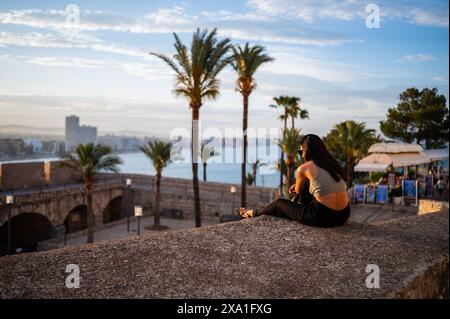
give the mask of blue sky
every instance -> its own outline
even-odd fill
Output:
[[[80,11],[80,23],[76,29],[66,27],[66,6],[72,2],[50,1],[1,1],[0,9],[0,125],[16,124],[43,127],[63,127],[65,115],[78,114],[83,124],[96,125],[100,132],[138,131],[148,135],[167,136],[174,127],[190,127],[190,112],[184,99],[173,96],[173,75],[167,66],[147,53],[154,52],[174,54],[172,32],[177,32],[187,45],[195,28],[218,28],[219,37],[229,37],[235,45],[248,42],[265,46],[268,54],[275,58],[274,62],[261,68],[255,75],[258,86],[250,98],[250,127],[280,127],[277,112],[269,108],[274,96],[289,95],[302,97],[302,106],[310,111],[310,119],[296,123],[304,133],[326,134],[334,124],[349,119],[366,122],[367,126],[379,130],[379,121],[384,119],[388,108],[396,105],[399,93],[409,87],[437,87],[448,99],[448,1],[348,1],[249,0],[220,2],[214,1],[73,1]],[[215,101],[207,101],[201,109],[202,127],[240,127],[242,119],[241,97],[234,89],[236,75],[230,67],[221,74],[221,96]],[[381,18],[380,28],[367,28],[365,8],[370,2],[379,6]]]

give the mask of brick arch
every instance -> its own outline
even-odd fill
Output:
[[[123,196],[121,195],[117,196],[110,200],[103,210],[102,214],[103,222],[104,223],[106,223],[121,219],[122,218],[126,217],[125,211],[123,208]]]
[[[24,212],[11,218],[11,240],[13,251],[17,248],[22,248],[26,251],[35,251],[38,242],[51,238],[54,234],[54,227],[48,217],[42,214],[34,212]],[[7,245],[8,223],[4,223],[0,228],[0,245],[2,252],[6,249]]]
[[[87,206],[83,204],[81,204],[75,207],[69,212],[64,220],[64,224],[66,232],[67,233],[71,233],[87,229]]]
[[[40,215],[48,219],[53,226],[57,225],[58,224],[53,221],[52,220],[51,215],[48,211],[45,206],[41,205],[25,205],[27,206],[15,207],[16,206],[11,207],[11,219],[12,219],[19,216],[23,214],[31,213]],[[3,214],[1,210],[0,213],[3,217],[0,221],[0,227],[2,227],[7,224],[8,220],[8,208],[4,208],[3,212]]]

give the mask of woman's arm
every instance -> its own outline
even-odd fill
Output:
[[[305,165],[307,164],[304,164],[300,166],[297,171],[297,177],[296,182],[295,191],[297,194],[301,194],[303,192],[307,179],[304,173],[306,168]]]

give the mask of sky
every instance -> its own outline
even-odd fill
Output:
[[[408,87],[435,87],[448,98],[449,64],[449,13],[448,2],[432,0],[416,1],[255,0],[222,2],[201,0],[184,1],[0,1],[0,125],[20,125],[63,128],[65,115],[77,114],[82,124],[97,126],[100,133],[132,132],[167,137],[175,127],[190,128],[191,113],[185,98],[173,96],[174,75],[169,67],[148,52],[174,55],[174,31],[188,47],[195,28],[217,29],[220,38],[228,37],[235,45],[262,45],[275,61],[262,66],[254,75],[257,86],[250,98],[249,127],[258,128],[280,127],[279,111],[269,107],[275,96],[288,95],[301,97],[301,107],[308,110],[310,118],[296,122],[303,132],[325,136],[335,124],[347,120],[362,122],[379,132],[379,121],[385,119],[388,108],[397,105],[399,94]],[[220,97],[214,101],[206,101],[199,112],[203,128],[236,128],[242,126],[242,97],[235,90],[236,74],[230,66],[220,74],[221,84]],[[379,26],[372,17],[375,13],[374,4],[379,11]]]

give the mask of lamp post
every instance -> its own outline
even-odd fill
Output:
[[[235,186],[231,186],[230,191],[232,194],[232,213],[234,213],[234,204],[235,198],[236,188]]]
[[[134,206],[134,214],[137,218],[137,235],[140,235],[140,218],[142,215],[142,210],[143,212],[142,206]]]
[[[128,178],[126,179],[127,191],[127,206],[126,204],[127,210],[127,231],[129,234],[130,230],[130,218],[131,212],[130,208],[131,208],[129,204],[130,200],[130,189],[132,181],[130,178]]]
[[[8,256],[11,252],[11,205],[14,204],[14,196],[12,195],[7,195],[6,198],[6,203],[8,206],[8,227],[7,242],[7,246]]]

